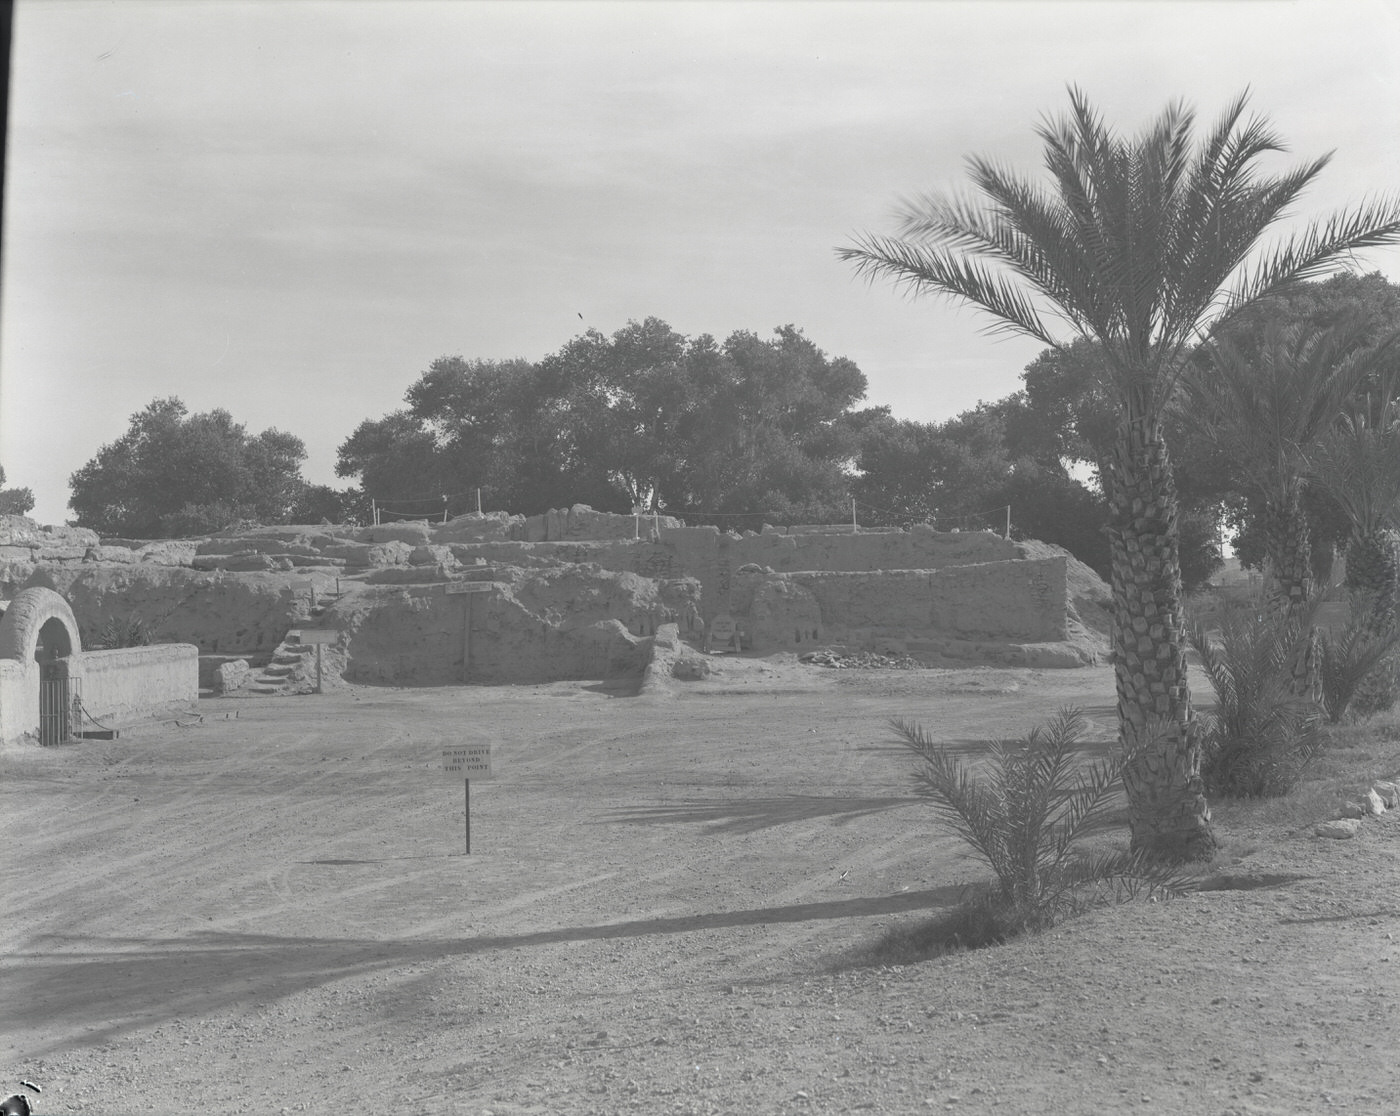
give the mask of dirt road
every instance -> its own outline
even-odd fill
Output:
[[[113,740],[1,756],[5,899],[0,1096],[23,1076],[46,1087],[35,1112],[718,1113],[992,1111],[1316,1112],[1329,1103],[1389,1112],[1397,1081],[1400,827],[1379,819],[1358,842],[1324,844],[1295,834],[1239,837],[1240,872],[1273,883],[1090,915],[1045,938],[889,971],[847,964],[881,929],[950,903],[983,872],[911,794],[910,763],[883,725],[888,716],[916,717],[942,738],[976,752],[990,735],[1015,735],[1066,702],[1086,707],[1104,748],[1113,732],[1109,671],[829,671],[783,659],[723,661],[720,674],[667,696],[626,698],[593,683],[410,690],[363,688],[324,697],[202,700],[199,724],[130,731]],[[441,779],[440,747],[479,739],[493,742],[497,777],[471,784],[471,856],[464,855],[464,785]]]

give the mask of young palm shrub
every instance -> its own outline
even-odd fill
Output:
[[[972,938],[963,945],[993,944],[1028,931],[1041,930],[1095,902],[1147,892],[1169,894],[1185,889],[1185,879],[1174,870],[1139,854],[1122,851],[1085,855],[1077,843],[1109,825],[1109,810],[1121,778],[1123,759],[1114,757],[1083,768],[1075,759],[1086,725],[1082,712],[1068,707],[1018,741],[993,741],[985,779],[928,736],[920,724],[898,718],[890,722],[899,740],[920,758],[915,777],[918,793],[930,799],[937,812],[992,870],[997,883],[965,904],[958,925]]]
[[[1293,685],[1294,666],[1311,637],[1316,603],[1302,612],[1291,614],[1264,606],[1238,606],[1221,614],[1215,638],[1201,623],[1192,622],[1188,635],[1217,698],[1216,710],[1201,714],[1204,732],[1202,774],[1210,793],[1232,797],[1272,797],[1285,794],[1294,786],[1320,746],[1321,707],[1309,697],[1298,695]]]
[[[1369,611],[1363,598],[1353,595],[1353,614],[1346,628],[1336,634],[1321,629],[1318,634],[1318,664],[1321,687],[1321,703],[1330,723],[1340,723],[1348,712],[1364,717],[1376,712],[1364,699],[1372,693],[1389,691],[1384,683],[1363,692],[1363,685],[1376,674],[1389,669],[1400,651],[1400,625],[1378,632],[1372,630]],[[1364,696],[1358,708],[1353,708],[1353,702],[1360,695]]]
[[[97,646],[104,649],[115,649],[145,646],[151,643],[151,633],[146,623],[140,616],[134,614],[124,617],[111,616],[96,636]]]

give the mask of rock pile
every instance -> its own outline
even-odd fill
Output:
[[[1365,793],[1347,802],[1342,810],[1344,816],[1340,819],[1326,821],[1316,824],[1314,831],[1316,836],[1337,839],[1347,839],[1355,837],[1360,831],[1362,818],[1384,814],[1389,809],[1400,808],[1400,784],[1389,780],[1375,782]]]
[[[869,651],[850,651],[843,649],[825,648],[804,653],[798,656],[800,662],[836,669],[896,669],[901,670],[922,669],[927,665],[908,655],[890,655]]]

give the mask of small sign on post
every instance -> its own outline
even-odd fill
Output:
[[[464,785],[465,829],[465,851],[468,856],[471,852],[470,829],[470,787],[472,778],[489,779],[494,778],[493,745],[489,742],[450,746],[442,748],[442,766],[443,778],[450,782],[462,781]]]
[[[311,630],[303,629],[298,634],[298,641],[304,645],[314,645],[316,649],[316,693],[322,693],[322,647],[327,644],[334,644],[339,638],[340,632],[334,629],[322,630]]]
[[[460,580],[448,582],[445,586],[446,595],[462,596],[464,605],[463,616],[463,657],[462,682],[468,682],[470,677],[471,631],[473,620],[473,612],[472,601],[475,594],[491,592],[495,587],[490,581],[471,581]],[[489,576],[494,570],[486,569],[485,573]]]

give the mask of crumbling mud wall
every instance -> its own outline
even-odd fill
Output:
[[[765,571],[742,574],[736,596],[755,648],[792,648],[804,642],[838,642],[870,644],[883,640],[917,638],[934,632],[951,639],[1029,643],[1061,641],[1068,638],[1065,598],[1065,559],[1049,559],[986,563],[942,569],[877,572],[807,572],[780,574]]]
[[[207,654],[266,655],[282,640],[288,629],[306,618],[307,598],[295,594],[289,574],[209,572],[180,567],[100,566],[39,568],[28,582],[56,591],[68,601],[86,638],[90,641],[111,620],[142,619],[153,642],[188,643]]]
[[[537,566],[589,563],[658,580],[692,576],[700,582],[703,592],[702,616],[707,620],[720,613],[736,611],[732,593],[736,571],[748,565],[762,566],[778,572],[816,571],[859,572],[938,569],[980,563],[1015,560],[1023,557],[1018,545],[988,532],[946,533],[920,527],[907,531],[785,533],[773,530],[741,536],[725,533],[714,527],[663,527],[658,537],[595,539],[538,542],[494,540],[449,543],[448,549],[454,561],[463,564],[479,561],[502,565]]]
[[[316,624],[340,630],[343,639],[326,660],[348,682],[426,686],[459,682],[539,682],[552,680],[602,678],[641,671],[644,644],[663,623],[679,623],[694,628],[698,617],[699,584],[686,578],[659,583],[628,573],[583,566],[536,570],[496,570],[500,580],[471,582],[482,591],[449,592],[463,582],[367,586],[331,605]]]
[[[1011,542],[990,532],[944,533],[927,528],[865,531],[831,528],[733,533],[658,518],[611,515],[580,506],[534,517],[495,514],[365,527],[297,525],[233,529],[202,539],[150,543],[47,532],[24,520],[0,524],[0,576],[48,587],[68,597],[85,634],[98,632],[111,619],[141,618],[156,639],[197,645],[208,684],[233,656],[261,665],[284,651],[288,630],[307,627],[340,630],[339,642],[325,649],[326,669],[351,681],[390,684],[444,684],[466,680],[501,682],[597,677],[622,669],[665,622],[699,646],[706,623],[722,613],[734,616],[747,646],[762,652],[835,642],[882,648],[935,651],[944,657],[1017,661],[1015,647],[1039,646],[1032,658],[1057,666],[1092,660],[1106,616],[1107,588],[1088,568],[1047,544]],[[466,597],[446,590],[459,580],[488,580],[494,588],[471,598],[471,631],[465,630]],[[1051,646],[1067,640],[1075,646],[1059,657]]]

